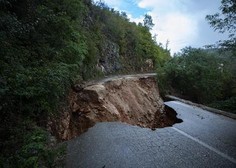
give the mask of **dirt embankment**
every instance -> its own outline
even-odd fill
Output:
[[[153,129],[172,125],[178,121],[176,117],[176,112],[169,108],[165,108],[163,101],[160,97],[155,77],[132,77],[120,78],[96,84],[75,90],[71,91],[69,98],[70,104],[68,108],[64,110],[62,116],[58,119],[52,118],[48,124],[50,131],[60,139],[67,140],[77,136],[87,130],[98,122],[110,121],[119,121],[138,126],[151,128]]]

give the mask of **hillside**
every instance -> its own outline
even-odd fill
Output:
[[[1,167],[35,167],[44,165],[53,167],[55,164],[52,158],[56,158],[59,152],[48,146],[48,134],[45,129],[48,117],[52,114],[55,114],[67,104],[67,98],[69,91],[75,82],[79,83],[84,80],[88,80],[96,78],[100,76],[121,73],[128,73],[153,71],[167,60],[170,59],[169,51],[164,49],[153,40],[150,31],[152,23],[151,18],[146,15],[148,20],[144,23],[137,24],[130,22],[126,14],[109,8],[105,4],[101,3],[94,4],[89,0],[63,0],[59,1],[55,0],[49,1],[45,0],[39,1],[5,0],[0,2],[0,66],[0,123],[1,121],[0,132],[1,136],[0,141],[0,163]]]

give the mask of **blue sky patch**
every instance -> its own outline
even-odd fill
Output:
[[[123,0],[120,6],[119,7],[120,10],[127,12],[127,13],[132,15],[133,17],[137,18],[146,14],[149,10],[147,9],[145,9],[138,7],[138,4],[136,0]]]

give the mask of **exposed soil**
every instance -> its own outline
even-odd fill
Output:
[[[164,113],[158,113],[158,111],[155,115],[155,117],[153,121],[152,130],[155,130],[157,128],[162,128],[170,126],[173,126],[174,124],[183,122],[183,120],[178,118],[177,119],[177,114],[175,110],[172,108],[166,105],[165,105],[164,109]]]
[[[65,108],[60,118],[56,119],[53,116],[48,123],[48,127],[51,132],[61,140],[67,140],[77,136],[84,132],[89,128],[93,126],[98,122],[102,122],[107,121],[107,122],[118,121],[124,122],[130,124],[153,129],[158,128],[162,128],[167,126],[171,126],[176,123],[181,122],[181,120],[176,117],[177,113],[172,108],[165,106],[160,96],[155,77],[151,76],[147,77],[134,77],[118,78],[104,82],[102,82],[88,86],[72,89],[69,98],[69,107]]]

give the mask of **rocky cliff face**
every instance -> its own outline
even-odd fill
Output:
[[[152,128],[162,127],[174,124],[176,113],[170,112],[170,109],[166,110],[163,101],[160,97],[156,82],[154,77],[127,77],[123,78],[118,78],[104,82],[102,82],[72,91],[69,97],[70,105],[67,109],[65,109],[61,118],[50,120],[48,125],[51,132],[59,138],[65,140],[73,138],[82,133],[97,122],[110,121],[119,121],[138,126]]]
[[[121,68],[120,58],[119,51],[120,53],[119,45],[109,40],[106,40],[103,42],[101,56],[100,61],[99,61],[101,65],[105,68],[105,72],[109,74],[121,70],[122,66]]]

